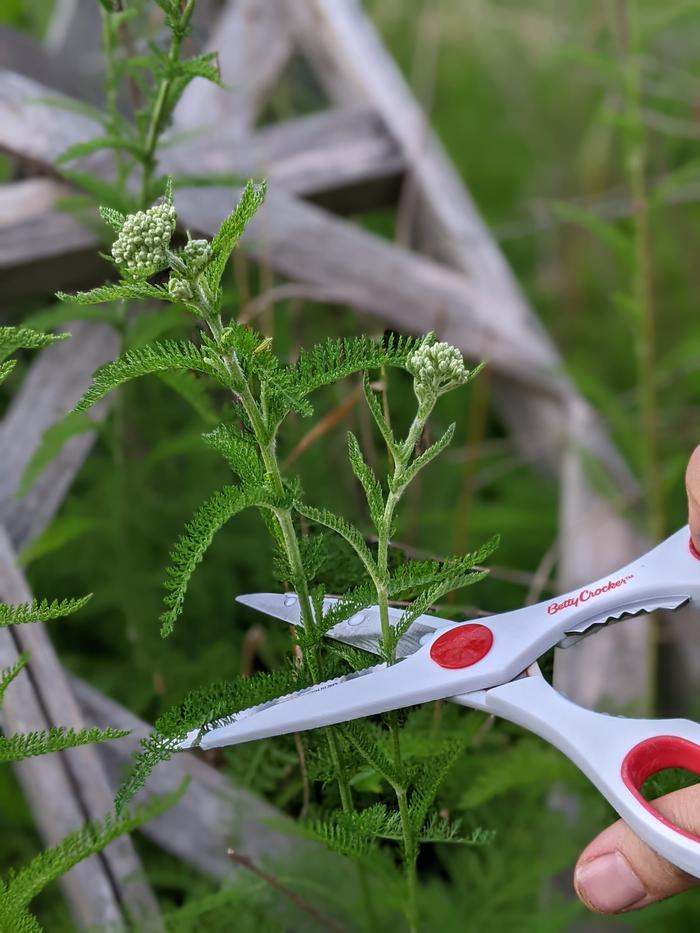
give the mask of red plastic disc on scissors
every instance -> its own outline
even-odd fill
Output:
[[[489,651],[493,643],[493,635],[489,627],[476,623],[470,623],[448,631],[439,637],[433,644],[430,651],[431,659],[441,667],[449,669],[459,669],[469,667],[481,660]]]

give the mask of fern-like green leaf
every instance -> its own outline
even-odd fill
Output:
[[[380,431],[388,449],[395,458],[398,450],[398,444],[392,430],[385,417],[376,394],[372,388],[368,375],[365,373],[363,377],[363,389],[366,401],[371,414]]]
[[[70,334],[50,334],[42,333],[32,328],[21,326],[0,326],[0,361],[4,360],[9,355],[19,349],[27,349],[36,350],[41,349],[51,344],[68,338]]]
[[[402,786],[403,778],[387,755],[381,750],[381,744],[378,740],[377,727],[368,721],[355,720],[347,723],[341,727],[343,736],[356,750],[365,761],[390,784],[394,787]]]
[[[102,219],[117,235],[121,230],[126,219],[126,215],[109,207],[101,206],[99,208],[99,212]]]
[[[167,340],[143,348],[130,350],[115,360],[99,368],[93,375],[93,383],[75,407],[76,412],[86,411],[113,390],[128,381],[146,375],[191,370],[211,375],[212,367],[204,358],[202,351],[191,342]]]
[[[69,439],[81,433],[94,432],[99,426],[83,413],[71,412],[63,418],[51,425],[43,434],[29,461],[26,466],[18,487],[19,496],[25,496],[46,466],[55,459]]]
[[[239,427],[226,423],[221,423],[212,431],[202,436],[206,445],[220,453],[229,464],[233,473],[239,477],[244,485],[256,485],[262,483],[264,476],[264,467],[261,460],[256,443],[252,437],[242,432]]]
[[[164,601],[166,608],[161,617],[161,634],[165,637],[173,631],[175,622],[182,611],[185,597],[191,576],[203,558],[215,535],[235,514],[248,507],[273,508],[277,502],[268,489],[262,486],[244,487],[228,486],[213,494],[198,510],[186,526],[183,534],[176,543],[171,554],[171,563],[167,571],[165,585],[167,593]]]
[[[481,828],[477,828],[465,836],[461,831],[461,821],[447,819],[434,812],[426,820],[418,836],[421,843],[446,843],[476,846],[482,846],[491,843],[495,835],[494,831]]]
[[[435,568],[435,582],[423,590],[403,614],[399,622],[393,627],[390,645],[384,647],[389,657],[392,656],[399,639],[404,635],[419,616],[429,611],[432,605],[449,592],[478,582],[486,576],[488,571],[474,568],[496,549],[499,539],[497,535],[477,551],[460,558],[445,562]],[[410,590],[413,585],[410,573],[399,573],[399,587]],[[391,588],[395,593],[396,582]]]
[[[206,685],[190,691],[183,701],[165,712],[155,723],[154,731],[141,742],[141,750],[135,755],[133,768],[120,788],[115,801],[117,812],[121,812],[126,805],[145,784],[152,770],[160,763],[169,760],[176,752],[179,744],[192,730],[201,730],[210,723],[215,726],[233,713],[255,706],[291,692],[307,683],[299,681],[300,672],[292,667],[268,673],[258,673],[249,678],[240,677],[235,680]]]
[[[221,80],[217,55],[213,52],[196,55],[177,63],[176,72],[177,76],[185,76],[191,79],[195,77],[202,77],[214,84],[221,86]]]
[[[307,395],[321,387],[335,382],[354,373],[386,366],[404,367],[408,357],[425,339],[391,336],[382,343],[365,336],[327,340],[307,350],[302,350],[297,363],[288,370],[287,377],[290,381],[290,388],[294,388],[300,395]]]
[[[498,544],[498,537],[494,537],[476,550],[465,555],[451,557],[441,561],[430,560],[406,561],[393,568],[388,589],[390,598],[399,599],[428,585],[439,582],[447,576],[461,575],[470,570],[481,567],[494,552]]]
[[[362,858],[372,851],[375,845],[375,837],[382,835],[381,831],[386,825],[389,815],[385,805],[378,803],[363,809],[348,812],[340,810],[307,822],[303,826],[306,835],[323,843],[334,852],[355,859]]]
[[[76,612],[85,606],[92,597],[92,593],[81,598],[75,599],[65,599],[49,601],[45,599],[37,600],[27,603],[11,605],[0,602],[0,626],[38,622],[44,622],[68,616]]]
[[[160,286],[153,285],[145,281],[133,280],[100,286],[85,292],[80,292],[73,294],[59,292],[55,295],[59,300],[81,305],[92,305],[121,300],[136,300],[155,299],[168,302],[174,302],[167,289]]]
[[[76,143],[68,147],[60,153],[56,161],[58,165],[84,157],[98,151],[108,149],[118,151],[128,152],[140,158],[143,154],[142,147],[138,142],[117,136],[102,136]]]
[[[411,483],[416,476],[423,468],[448,447],[452,440],[457,425],[453,422],[439,439],[411,462],[403,474],[400,487],[395,486],[390,479],[389,484],[393,492],[398,493]]]
[[[218,289],[220,281],[232,251],[243,234],[248,224],[263,203],[266,192],[266,185],[249,181],[244,189],[240,199],[235,209],[224,221],[212,241],[212,258],[205,271],[205,275],[210,286],[214,290]]]
[[[472,585],[487,576],[488,571],[475,571],[470,569],[463,572],[446,573],[443,578],[422,592],[405,611],[398,622],[393,626],[389,645],[384,647],[387,657],[391,658],[400,639],[420,616],[428,612],[432,606],[448,593],[466,586]]]
[[[22,652],[14,663],[0,672],[0,707],[2,704],[6,689],[25,667],[29,659],[29,654],[26,652]]]
[[[15,367],[16,363],[16,360],[8,360],[4,362],[0,362],[0,384],[2,384],[9,376]]]
[[[372,666],[376,665],[376,655],[363,651],[341,642],[329,641],[328,648],[331,654],[339,658],[354,672],[364,670]]]
[[[4,883],[0,881],[0,929],[10,931],[14,933],[44,933],[43,929],[36,918],[8,891]]]
[[[355,551],[374,581],[378,580],[378,569],[374,558],[358,529],[342,518],[325,509],[319,509],[305,505],[299,502],[295,502],[295,509],[302,515],[315,523],[324,525],[334,531],[346,540]]]
[[[371,519],[376,527],[380,526],[383,517],[384,503],[382,489],[379,481],[371,468],[364,460],[357,437],[351,432],[347,432],[348,455],[353,472],[361,484],[365,493]]]
[[[87,728],[78,731],[61,727],[53,727],[49,730],[18,734],[7,737],[0,737],[0,762],[14,762],[74,747],[121,738],[129,734],[130,730]]]
[[[376,603],[377,597],[375,585],[368,583],[364,583],[349,590],[340,597],[335,604],[324,613],[322,623],[323,631],[327,631],[337,624],[348,619],[355,614]]]
[[[423,828],[430,809],[433,804],[442,784],[459,757],[463,753],[465,742],[461,740],[448,739],[441,753],[435,755],[426,762],[415,779],[415,783],[409,804],[409,813],[415,830],[418,834]]]

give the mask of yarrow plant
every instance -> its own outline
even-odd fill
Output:
[[[303,662],[280,671],[203,687],[157,721],[116,801],[120,808],[135,794],[157,763],[170,757],[190,730],[205,735],[210,723],[220,723],[235,712],[323,679],[367,666],[371,660],[361,652],[324,642],[324,634],[334,625],[373,603],[380,605],[383,653],[393,664],[398,643],[415,619],[450,591],[474,583],[485,575],[480,565],[496,545],[494,540],[475,553],[440,561],[390,561],[390,540],[400,499],[413,479],[450,443],[455,425],[424,451],[418,449],[434,406],[442,394],[469,383],[479,370],[466,367],[458,350],[432,336],[334,339],[302,351],[295,364],[278,360],[268,339],[224,314],[221,280],[233,248],[264,199],[265,185],[249,182],[237,206],[211,240],[189,238],[181,248],[174,244],[175,211],[170,183],[160,204],[126,217],[112,210],[102,213],[117,235],[111,252],[120,280],[64,299],[81,305],[142,298],[180,304],[199,320],[196,340],[162,341],[127,352],[98,371],[76,411],[84,411],[125,382],[147,374],[192,371],[229,393],[230,405],[220,424],[202,439],[227,460],[235,479],[204,501],[173,548],[167,576],[161,634],[170,635],[183,608],[190,579],[218,530],[244,508],[259,509],[276,546],[275,573],[298,596],[303,624],[296,634]],[[354,722],[306,736],[320,779],[332,774],[337,785],[341,810],[317,809],[306,830],[344,854],[360,858],[378,849],[381,840],[396,840],[401,851],[407,895],[401,903],[411,929],[417,929],[416,862],[421,841],[483,842],[483,830],[464,836],[457,825],[431,811],[441,784],[465,744],[463,740],[436,738],[424,760],[408,762],[403,752],[401,716],[395,712],[378,721]],[[347,434],[350,465],[365,494],[376,544],[345,518],[306,502],[298,480],[283,476],[277,452],[280,427],[290,414],[310,416],[313,391],[361,372],[367,406],[387,449],[391,470],[382,482],[364,459],[357,436]],[[418,408],[405,438],[397,438],[370,380],[370,372],[390,366],[411,373]],[[323,594],[339,589],[323,576],[330,531],[354,553],[365,577],[324,612]],[[351,778],[360,768],[372,768],[395,794],[397,811],[382,802],[357,811]],[[406,607],[397,624],[390,621],[389,603],[401,599]]]

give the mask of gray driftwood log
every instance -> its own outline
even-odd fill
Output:
[[[45,843],[51,846],[90,819],[101,819],[113,809],[113,794],[95,746],[86,746],[46,756],[26,759],[15,767]],[[4,667],[13,664],[24,650],[30,653],[30,662],[6,692],[2,709],[3,728],[9,733],[24,733],[60,725],[81,729],[86,722],[44,626],[30,624],[0,629],[0,663]],[[77,924],[82,927],[121,925],[129,914],[151,928],[160,928],[157,903],[143,876],[143,871],[130,839],[122,836],[103,851],[78,865],[62,879],[63,888]],[[9,603],[27,602],[33,597],[17,565],[15,553],[5,532],[0,525],[0,600]]]

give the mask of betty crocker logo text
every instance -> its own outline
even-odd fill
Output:
[[[548,614],[553,615],[564,609],[575,607],[592,599],[617,588],[627,583],[635,576],[631,574],[614,580],[610,580],[605,584],[594,589],[584,588],[575,596],[569,597],[560,602],[552,602],[547,607]]]

